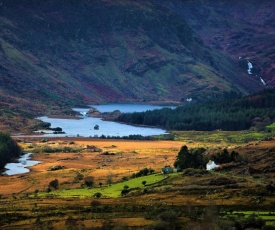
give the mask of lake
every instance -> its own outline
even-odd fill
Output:
[[[6,171],[2,174],[12,175],[26,173],[30,171],[27,167],[33,166],[41,162],[39,161],[30,160],[30,157],[32,153],[26,153],[19,158],[17,163],[9,163],[5,165],[5,167]]]
[[[86,114],[90,108],[74,108],[74,110],[79,112],[82,114],[81,119],[76,120],[72,119],[68,119],[50,118],[46,116],[41,117],[37,118],[43,121],[51,123],[51,128],[61,127],[66,134],[58,134],[46,133],[42,136],[49,137],[66,137],[64,136],[73,137],[79,136],[86,137],[100,137],[101,135],[110,136],[120,136],[118,137],[133,135],[139,135],[146,136],[166,134],[166,130],[160,129],[158,128],[144,127],[128,125],[110,121],[105,121],[100,118],[87,117]],[[97,109],[101,112],[112,112],[115,110],[119,110],[124,113],[129,112],[140,112],[150,110],[165,108],[177,108],[174,106],[159,106],[155,105],[133,104],[108,104],[104,105],[89,105]],[[95,125],[99,126],[99,130],[94,130]]]

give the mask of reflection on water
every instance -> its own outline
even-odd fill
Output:
[[[144,112],[145,111],[166,108],[171,108],[173,109],[177,107],[175,106],[162,106],[156,105],[138,104],[104,104],[102,105],[90,105],[90,106],[95,108],[101,112],[112,112],[116,110],[118,110],[123,113]]]
[[[26,153],[18,159],[18,163],[9,163],[5,165],[5,169],[8,169],[3,173],[9,175],[21,174],[29,172],[29,170],[27,167],[33,166],[39,163],[40,163],[40,161],[36,161],[32,160],[29,159],[32,153]]]

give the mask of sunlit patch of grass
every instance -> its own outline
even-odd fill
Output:
[[[165,177],[161,174],[154,174],[146,176],[145,176],[132,179],[128,181],[116,183],[109,186],[105,186],[93,188],[81,188],[77,189],[59,190],[53,191],[49,193],[43,192],[39,193],[38,196],[43,197],[52,197],[50,196],[57,197],[65,198],[72,197],[78,197],[82,198],[89,197],[93,197],[95,193],[101,193],[103,197],[107,197],[116,198],[120,196],[123,189],[125,185],[129,186],[129,190],[134,189],[141,188],[145,188],[151,184],[154,184],[159,182],[163,180],[164,178]],[[141,183],[146,180],[146,186],[145,186]]]
[[[186,142],[190,141],[197,142],[209,142],[218,143],[222,142],[231,143],[247,143],[250,141],[259,141],[264,139],[268,137],[270,137],[270,133],[264,132],[260,132],[247,130],[245,131],[209,131],[205,132],[199,131],[174,131],[171,133],[176,135],[176,140],[186,141]]]
[[[266,127],[267,131],[271,132],[275,132],[275,123],[273,123],[267,126]]]
[[[255,215],[266,221],[275,221],[275,212],[261,211],[235,211],[231,212],[227,212],[226,215],[231,217],[235,217],[244,216],[242,217],[247,218],[252,215]]]

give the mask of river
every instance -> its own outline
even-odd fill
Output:
[[[33,166],[41,162],[39,161],[30,160],[30,157],[32,153],[26,153],[19,158],[17,163],[9,163],[5,165],[5,167],[6,171],[2,174],[12,175],[26,173],[30,171],[27,167]]]

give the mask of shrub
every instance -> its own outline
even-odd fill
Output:
[[[59,184],[59,181],[56,179],[49,182],[49,187],[51,187],[55,189],[57,189]]]
[[[171,224],[166,222],[160,221],[159,221],[155,223],[149,226],[148,225],[148,230],[171,230],[175,229],[170,225]]]
[[[98,192],[94,194],[93,197],[100,198],[102,195],[102,193]]]
[[[75,179],[74,177],[75,181],[79,181],[84,179],[84,178],[83,174],[78,173],[75,177]]]
[[[88,187],[90,188],[91,187],[94,185],[94,177],[90,176],[86,177],[84,180],[84,184]]]
[[[65,166],[57,165],[53,166],[52,166],[48,168],[48,171],[53,171],[60,170],[65,168]]]
[[[177,219],[176,213],[172,211],[168,211],[161,213],[158,217],[160,220],[165,222],[172,223],[176,221]]]
[[[236,181],[235,180],[224,177],[215,177],[217,178],[212,178],[209,183],[209,185],[223,185],[236,184]]]
[[[97,200],[92,200],[90,206],[91,204],[91,208],[94,209],[95,209],[101,205],[101,202]]]
[[[122,197],[123,196],[129,193],[129,190],[124,188],[121,192]]]

